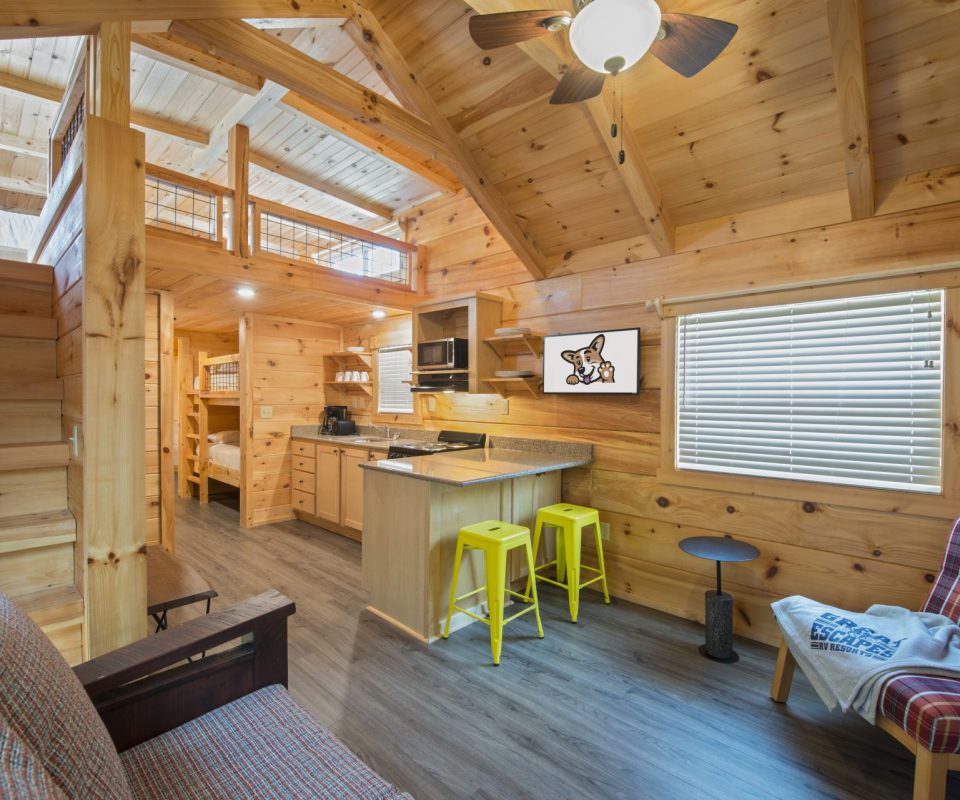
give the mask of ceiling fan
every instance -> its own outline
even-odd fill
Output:
[[[739,29],[735,24],[715,19],[680,13],[662,13],[655,0],[574,0],[575,16],[562,9],[553,9],[506,12],[472,16],[469,22],[470,35],[481,49],[495,49],[570,28],[570,44],[575,55],[549,101],[553,104],[574,103],[600,95],[607,75],[616,75],[632,66],[648,51],[683,76],[692,77],[713,61],[723,50]]]

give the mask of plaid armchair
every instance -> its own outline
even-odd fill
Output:
[[[887,679],[881,689],[877,711],[877,725],[898,740],[916,755],[914,800],[944,800],[947,770],[960,769],[960,679],[919,674],[897,674]],[[949,535],[939,573],[921,610],[945,615],[960,624],[960,519],[956,519]],[[777,702],[787,702],[796,661],[783,641],[778,654],[776,670],[771,688],[771,698]]]
[[[45,635],[5,595],[0,594],[0,789],[0,797],[63,800],[213,800],[217,798],[379,800],[409,798],[381,779],[286,693],[286,619],[295,609],[288,599],[272,591],[234,607],[192,621],[86,663],[72,671]],[[240,646],[174,668],[186,657],[242,637]]]

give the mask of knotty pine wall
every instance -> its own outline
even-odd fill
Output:
[[[245,313],[240,323],[240,377],[241,395],[240,416],[243,450],[241,468],[241,525],[249,527],[293,518],[291,489],[292,467],[290,432],[293,425],[318,424],[324,403],[323,378],[323,355],[340,349],[341,331],[337,326]],[[271,418],[264,418],[262,411],[270,408]]]
[[[148,289],[145,294],[145,362],[144,366],[145,386],[145,422],[146,520],[145,541],[147,545],[162,544],[169,552],[174,550],[174,511],[175,495],[174,472],[174,435],[177,385],[173,352],[173,295],[168,291]]]
[[[503,324],[524,325],[547,334],[632,326],[641,328],[642,391],[635,397],[586,398],[479,395],[442,395],[421,398],[424,425],[431,428],[481,429],[498,434],[593,442],[596,456],[591,467],[564,472],[564,498],[599,508],[612,533],[605,550],[612,592],[618,597],[690,619],[703,620],[703,592],[714,585],[714,564],[684,555],[676,544],[690,535],[729,534],[758,546],[761,555],[754,563],[725,565],[725,582],[736,600],[735,627],[740,634],[773,643],[778,637],[768,604],[780,597],[798,593],[856,610],[880,602],[916,607],[922,602],[939,562],[952,517],[960,514],[960,494],[956,489],[957,374],[948,374],[945,422],[946,498],[911,497],[907,514],[892,493],[763,480],[731,492],[693,474],[681,486],[658,479],[661,460],[661,320],[645,303],[660,296],[674,297],[801,285],[810,280],[929,268],[960,262],[960,208],[954,206],[706,249],[631,264],[619,246],[566,254],[561,275],[533,283],[471,199],[460,197],[430,203],[411,216],[409,238],[428,247],[427,290],[430,299],[481,289],[504,298]],[[376,347],[409,342],[409,320],[399,319],[344,330],[344,343]],[[918,273],[903,280],[924,285],[958,286],[958,272]],[[958,326],[951,311],[947,348],[959,349]],[[871,283],[849,285],[850,295],[871,292]],[[519,358],[518,367],[534,363]]]

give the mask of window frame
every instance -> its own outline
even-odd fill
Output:
[[[817,513],[821,504],[836,504],[885,513],[890,512],[954,519],[960,494],[960,326],[950,322],[960,320],[960,289],[950,287],[943,274],[932,273],[924,276],[895,276],[862,281],[846,281],[818,286],[683,300],[661,300],[656,303],[661,319],[661,350],[660,463],[656,478],[663,487],[675,487],[679,490],[704,490],[742,495],[759,505],[775,498],[799,501],[802,512]],[[940,493],[868,487],[780,478],[680,469],[676,467],[677,353],[678,317],[691,313],[796,303],[908,291],[914,289],[944,289],[943,315],[945,328],[942,368],[942,388],[943,430],[941,444],[942,473]],[[733,515],[739,513],[738,498],[723,498],[718,510]],[[669,490],[654,499],[664,508],[675,500]],[[705,503],[717,496],[702,497]]]

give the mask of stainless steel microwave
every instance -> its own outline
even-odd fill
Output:
[[[468,340],[463,338],[447,338],[436,340],[419,342],[417,346],[417,370],[443,371],[468,369]]]

